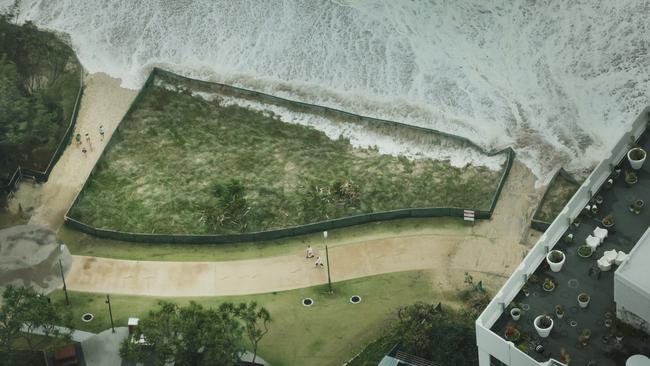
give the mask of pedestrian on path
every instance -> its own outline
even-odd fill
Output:
[[[91,151],[93,150],[93,149],[90,138],[89,133],[85,133],[85,139],[88,144]]]
[[[324,266],[323,262],[320,256],[319,256],[316,258],[315,265],[317,268],[320,264],[321,267],[325,267]]]
[[[84,157],[87,157],[87,150],[84,146],[82,149],[82,153],[84,154]]]
[[[306,251],[306,258],[310,258],[314,257],[314,253],[313,250],[309,244]]]
[[[100,138],[102,142],[104,139],[104,134],[105,132],[102,124],[99,128]]]
[[[81,137],[80,133],[78,133],[75,135],[76,145],[78,148],[81,144]]]

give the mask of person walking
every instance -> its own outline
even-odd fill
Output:
[[[91,140],[89,134],[90,133],[85,133],[85,139],[91,151],[93,150],[92,143],[91,145]]]
[[[77,133],[75,136],[76,145],[78,148],[81,144],[81,137],[80,133]]]
[[[84,157],[87,157],[87,150],[84,146],[82,149],[82,153],[84,154]]]
[[[100,124],[99,128],[99,132],[101,141],[105,140],[104,139],[104,134],[105,132],[102,124],[101,126]]]
[[[313,250],[309,244],[306,251],[306,258],[308,259],[314,257],[314,253]]]
[[[324,266],[323,262],[320,256],[317,256],[315,263],[315,265],[317,268],[320,264],[321,267],[325,267]]]

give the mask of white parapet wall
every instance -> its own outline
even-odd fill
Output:
[[[629,149],[643,133],[647,127],[650,119],[650,106],[645,108],[632,125],[631,129],[624,134],[612,150],[609,156],[600,163],[596,167],[538,241],[531,249],[522,262],[494,297],[476,321],[476,338],[477,346],[481,355],[489,354],[496,358],[503,363],[513,366],[564,365],[558,361],[552,359],[543,363],[539,363],[515,347],[513,343],[507,341],[490,330],[492,326],[499,318],[508,305],[520,291],[530,276],[544,259],[546,255],[557,243],[569,226],[580,213],[598,189],[610,175],[613,169],[626,154]],[[479,357],[480,366],[489,366],[489,357]]]

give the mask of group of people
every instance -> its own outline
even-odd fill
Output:
[[[81,146],[82,148],[82,152],[86,158],[88,150],[84,144],[83,146],[81,133],[76,133],[75,138],[77,148]],[[91,152],[92,150],[93,152],[93,147],[91,141],[90,135],[86,131],[85,136],[85,140],[87,145]],[[100,140],[103,141],[105,132],[102,124],[99,127]]]
[[[314,252],[310,245],[309,244],[306,250],[306,258],[309,259],[314,257]],[[316,256],[315,265],[317,267],[324,267],[323,261],[321,257],[322,256]]]

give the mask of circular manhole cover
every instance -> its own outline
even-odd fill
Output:
[[[303,307],[304,306],[309,307],[313,305],[314,302],[313,299],[309,298],[306,298],[302,300]]]
[[[576,327],[578,324],[578,322],[574,320],[571,320],[569,323],[570,326],[572,327]]]
[[[530,310],[530,305],[526,303],[522,303],[521,306],[522,310],[526,311]]]
[[[567,283],[568,287],[574,289],[578,287],[579,285],[579,281],[576,279],[570,279]]]
[[[93,314],[89,313],[86,313],[82,315],[81,319],[85,322],[89,322],[93,320],[94,318]]]
[[[357,304],[361,302],[361,297],[357,295],[352,295],[350,299],[350,303],[355,304]]]

